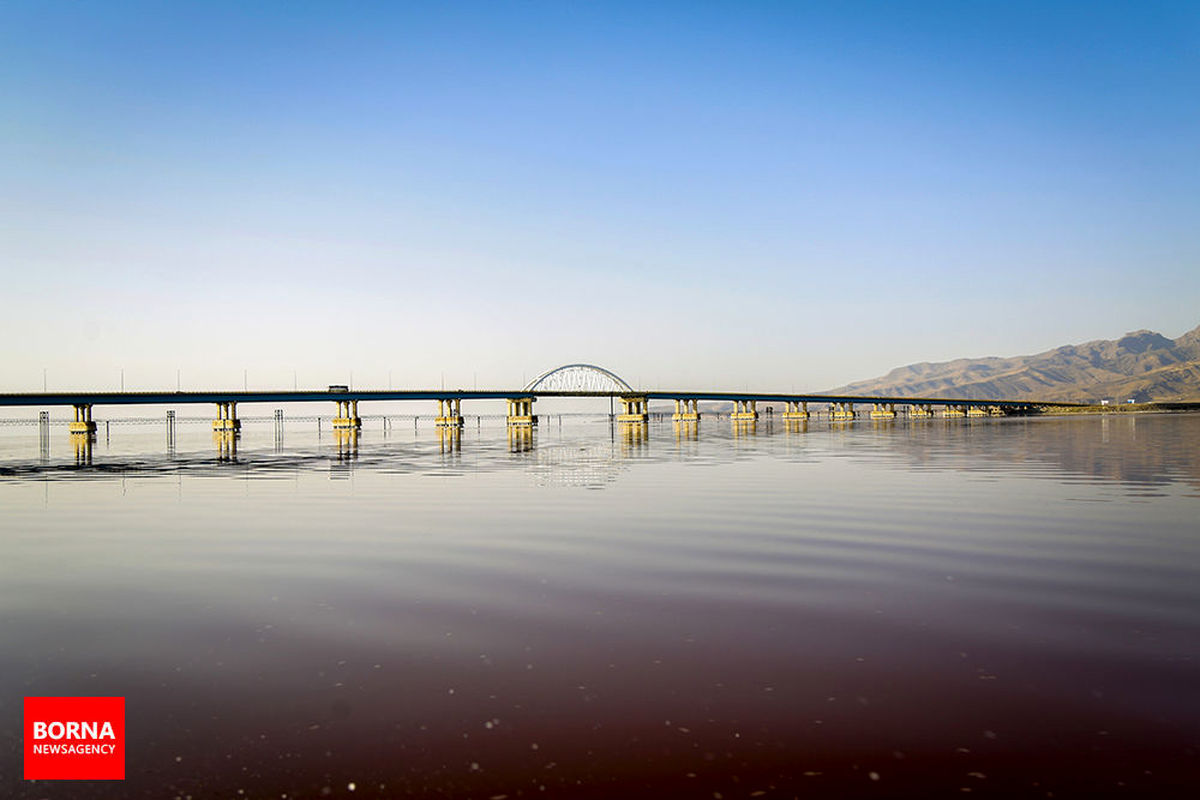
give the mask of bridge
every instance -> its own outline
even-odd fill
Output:
[[[648,402],[655,400],[675,402],[674,421],[686,424],[700,421],[700,402],[733,402],[731,418],[735,423],[752,423],[759,418],[758,403],[783,405],[782,419],[802,423],[810,418],[809,404],[826,404],[830,421],[851,421],[859,416],[858,406],[869,406],[871,419],[896,419],[899,409],[910,418],[935,417],[935,411],[946,417],[999,416],[1037,413],[1052,407],[1081,407],[1085,404],[1026,400],[986,400],[965,398],[843,395],[712,391],[637,390],[610,370],[590,364],[569,364],[547,371],[519,389],[360,390],[337,384],[322,390],[266,391],[68,392],[14,393],[0,394],[0,407],[35,407],[72,406],[75,420],[69,425],[72,434],[91,435],[97,430],[92,411],[95,406],[210,404],[215,406],[214,432],[237,432],[242,425],[237,413],[239,404],[270,403],[334,403],[337,410],[332,422],[335,430],[358,430],[361,426],[358,404],[383,401],[434,401],[438,403],[437,425],[446,429],[463,427],[462,402],[505,399],[507,406],[506,422],[512,427],[529,428],[538,425],[533,403],[545,397],[605,398],[622,403],[622,412],[614,418],[620,424],[643,424],[649,420]]]

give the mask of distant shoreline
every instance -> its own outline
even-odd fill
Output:
[[[1041,409],[1039,413],[1043,415],[1088,414],[1119,414],[1169,412],[1189,412],[1200,411],[1200,401],[1162,401],[1161,402],[1131,403],[1102,405],[1098,404],[1073,407],[1054,407]]]

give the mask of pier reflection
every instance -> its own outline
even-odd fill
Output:
[[[621,453],[626,456],[641,455],[649,450],[649,424],[645,422],[619,422],[618,427],[622,446]]]
[[[443,455],[456,455],[461,453],[462,435],[462,428],[459,426],[441,426],[437,428],[440,446],[440,450]]]
[[[758,420],[742,420],[734,419],[732,422],[732,432],[735,437],[744,437],[757,435],[758,431]]]
[[[337,462],[349,462],[358,459],[360,431],[356,428],[334,429],[334,436],[337,449],[336,458]]]
[[[699,421],[677,421],[673,423],[673,427],[676,441],[695,440],[699,438]]]
[[[513,453],[523,453],[535,450],[535,430],[533,426],[525,425],[509,425],[507,428],[509,451]]]
[[[235,430],[219,430],[213,432],[212,437],[214,443],[217,449],[217,458],[218,462],[237,462],[239,432]]]
[[[75,461],[75,466],[92,466],[93,462],[93,449],[95,441],[95,437],[94,433],[71,433],[70,436],[73,448]]]

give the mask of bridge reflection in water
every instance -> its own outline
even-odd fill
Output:
[[[859,416],[858,406],[870,406],[869,419],[882,424],[904,416],[911,420],[926,420],[938,415],[952,419],[1035,414],[1054,407],[1084,406],[1080,404],[1023,400],[1004,401],[949,398],[845,396],[740,392],[638,391],[610,370],[587,364],[569,364],[543,373],[519,390],[353,390],[347,386],[331,386],[325,391],[92,392],[0,394],[0,406],[17,407],[72,406],[75,416],[69,427],[78,465],[90,466],[97,425],[93,418],[94,406],[214,404],[217,412],[211,426],[220,461],[235,461],[243,421],[238,415],[238,404],[333,402],[338,410],[332,420],[339,462],[356,459],[362,422],[358,403],[373,401],[435,401],[438,409],[435,420],[444,454],[460,452],[463,425],[462,402],[477,400],[504,400],[510,452],[518,453],[533,450],[539,418],[533,407],[540,398],[608,398],[610,407],[609,421],[619,429],[622,445],[631,452],[649,445],[650,401],[674,401],[673,423],[677,439],[697,438],[702,417],[729,416],[735,437],[757,434],[761,403],[769,420],[773,418],[776,405],[783,409],[781,416],[789,433],[805,432],[810,419],[825,417],[832,425],[851,425]],[[39,425],[44,451],[48,448],[49,414],[43,411]],[[276,448],[282,448],[283,411],[275,409]],[[175,419],[173,410],[168,412],[168,447],[174,449]],[[700,412],[700,402],[732,406],[732,411],[716,410]],[[389,426],[384,417],[385,436]]]

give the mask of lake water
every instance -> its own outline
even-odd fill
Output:
[[[78,453],[58,427],[43,453],[35,426],[0,429],[0,796],[24,798],[192,797],[717,798],[766,797],[1196,797],[1200,785],[1200,414],[810,424],[804,430],[766,421],[738,433],[725,418],[677,432],[668,420],[628,436],[599,418],[546,419],[532,440],[510,439],[502,425],[470,422],[459,440],[443,441],[432,428],[369,422],[356,442],[338,441],[312,423],[248,424],[235,450],[198,425],[182,425],[169,452],[161,425],[103,427],[91,453]],[[22,696],[125,696],[128,738],[126,783],[21,781]]]

